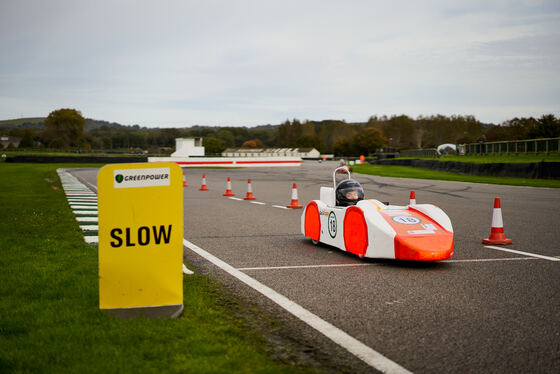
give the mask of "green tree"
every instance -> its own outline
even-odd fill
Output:
[[[321,152],[328,153],[333,152],[334,144],[338,141],[343,138],[352,139],[356,132],[354,126],[348,124],[343,120],[325,120],[318,123],[320,129],[318,135],[321,142],[322,146]]]
[[[65,141],[61,138],[55,138],[48,143],[48,146],[51,148],[58,149],[62,149],[66,147]]]
[[[297,139],[302,135],[302,125],[300,121],[295,119],[291,122],[287,120],[279,126],[278,130],[278,134],[277,145],[280,147],[294,147]]]
[[[213,137],[205,137],[207,138],[203,138],[203,145],[205,148],[205,153],[208,154],[217,154],[222,152],[227,148],[226,144],[224,140]]]
[[[508,128],[505,126],[497,125],[490,128],[485,132],[486,140],[491,142],[492,141],[499,141],[508,140]]]
[[[313,124],[309,121],[306,121],[301,127],[301,135],[295,141],[294,146],[304,148],[315,148],[319,150],[323,149],[321,142]]]
[[[516,117],[503,123],[502,125],[508,127],[509,136],[508,140],[515,140],[528,139],[530,131],[537,126],[537,121],[533,117],[527,118],[518,118]]]
[[[386,143],[386,139],[385,139],[380,131],[375,128],[365,128],[353,137],[352,146],[354,155],[368,155],[375,152],[378,148],[380,148]]]
[[[336,156],[349,156],[353,154],[351,141],[345,138],[339,138],[333,145],[333,151]]]
[[[533,131],[532,130],[529,134],[531,138],[552,138],[560,136],[560,120],[557,120],[553,114],[544,115],[537,120],[537,124]]]
[[[29,148],[33,147],[34,143],[34,133],[33,129],[27,129],[23,131],[23,136],[20,142],[18,147],[21,148]]]
[[[45,129],[42,135],[44,142],[50,145],[56,140],[56,146],[62,148],[78,145],[84,133],[85,119],[80,112],[74,109],[60,109],[54,111],[49,114],[45,121]]]
[[[383,127],[383,134],[390,140],[389,147],[399,149],[414,148],[417,143],[416,138],[416,129],[414,120],[404,114],[399,116],[392,116],[389,121],[386,122]]]
[[[300,136],[295,142],[294,146],[300,148],[315,148],[320,149],[321,146],[319,138],[316,136]]]
[[[235,145],[235,139],[233,134],[230,130],[224,129],[219,129],[221,130],[217,131],[215,138],[220,139],[225,142],[226,147],[234,147]]]

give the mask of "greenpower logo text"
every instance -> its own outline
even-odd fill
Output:
[[[133,169],[117,169],[113,171],[114,181],[114,188],[132,188],[145,187],[170,186],[170,167],[165,168],[155,168]]]

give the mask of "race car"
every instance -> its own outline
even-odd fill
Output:
[[[364,200],[363,190],[360,184],[352,179],[349,170],[345,170],[346,179],[337,184],[336,175],[340,167],[333,172],[333,187],[320,187],[320,199],[309,202],[301,216],[301,230],[303,235],[311,239],[313,244],[324,243],[354,254],[360,257],[421,261],[436,261],[448,259],[453,255],[454,235],[450,218],[438,207],[431,204],[413,204],[405,206],[390,205],[375,199]]]

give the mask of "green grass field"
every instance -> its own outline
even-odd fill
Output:
[[[437,160],[442,162],[449,161],[461,162],[478,163],[525,163],[544,162],[560,162],[560,153],[552,153],[548,155],[542,154],[500,154],[457,156],[459,155],[445,155],[439,158],[417,157],[406,157],[410,159],[413,158],[431,160]]]
[[[251,328],[262,317],[258,311],[230,295],[222,287],[205,276],[191,275],[183,277],[185,315],[177,319],[144,319],[122,320],[100,311],[98,307],[98,266],[97,249],[85,243],[80,230],[67,203],[55,170],[59,167],[75,167],[84,165],[36,164],[11,164],[0,161],[0,372],[168,372],[213,373],[275,373],[316,372],[315,367],[293,364],[288,354],[281,355],[259,332]],[[283,359],[271,360],[271,354],[279,355]]]
[[[560,180],[537,179],[525,178],[493,177],[481,176],[474,176],[448,172],[442,172],[405,166],[385,165],[375,165],[365,164],[363,165],[357,165],[353,166],[353,172],[365,174],[389,177],[424,179],[429,179],[453,181],[464,182],[494,184],[539,187],[560,188]]]

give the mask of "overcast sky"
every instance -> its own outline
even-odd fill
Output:
[[[550,112],[560,117],[560,1],[450,1],[446,0],[402,1],[304,1],[261,1],[27,0],[0,0],[0,119],[43,116],[58,108],[76,108],[87,118],[152,127],[179,127],[196,125],[247,126],[279,123],[289,118],[304,120],[343,119],[349,122],[365,121],[372,115],[394,115],[471,114],[483,122],[499,123],[517,116],[539,116]]]

